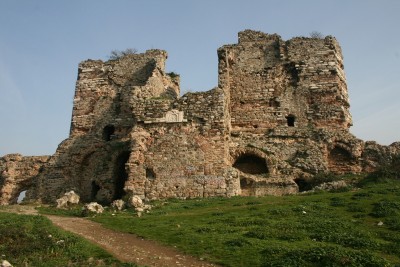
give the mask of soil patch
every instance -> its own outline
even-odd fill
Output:
[[[112,254],[118,259],[124,262],[133,262],[140,265],[163,267],[174,267],[178,266],[193,267],[209,267],[217,265],[202,261],[191,256],[183,254],[173,248],[161,245],[153,241],[143,239],[132,234],[124,233],[105,228],[100,224],[83,218],[65,217],[50,215],[43,215],[51,220],[54,224],[63,229],[79,235],[92,242],[100,246]],[[16,206],[7,206],[1,209],[1,211],[32,215],[37,214],[36,208],[29,206]]]

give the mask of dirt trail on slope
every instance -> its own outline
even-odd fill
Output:
[[[69,217],[63,217],[51,215],[43,215],[51,220],[54,224],[63,229],[79,235],[102,247],[113,255],[118,259],[124,262],[133,262],[140,265],[159,267],[175,267],[179,266],[186,267],[209,267],[217,265],[202,261],[188,255],[185,255],[170,247],[164,246],[152,241],[143,239],[131,234],[119,232],[105,228],[100,224],[83,218]],[[9,206],[9,208],[3,208],[0,211],[12,212],[22,214],[28,214],[32,215],[37,213],[34,207],[26,206]]]

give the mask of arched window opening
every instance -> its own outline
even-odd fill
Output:
[[[261,174],[268,173],[268,168],[265,159],[255,155],[251,154],[244,154],[240,156],[239,156],[233,165],[234,168],[236,168],[245,173],[252,174]]]
[[[295,116],[293,115],[289,115],[286,117],[287,121],[287,126],[292,127],[296,126],[295,125]]]
[[[99,190],[100,190],[100,186],[94,181],[92,181],[91,184],[91,201],[96,201],[96,197]]]
[[[104,127],[103,132],[103,138],[105,141],[109,141],[111,140],[113,135],[114,135],[115,129],[116,128],[112,125],[108,125]]]
[[[126,170],[126,164],[129,158],[130,154],[130,152],[126,151],[120,154],[117,158],[115,163],[114,176],[114,193],[113,200],[122,199],[123,195],[124,197],[126,193],[124,190],[125,184],[128,178],[128,174]]]
[[[148,168],[146,168],[146,178],[150,180],[155,180],[156,176],[153,170],[154,169]]]

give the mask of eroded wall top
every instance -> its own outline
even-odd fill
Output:
[[[230,108],[233,131],[262,131],[282,127],[319,127],[348,129],[351,125],[351,119],[348,96],[340,46],[333,37],[329,36],[323,39],[299,37],[284,42],[279,35],[247,30],[239,33],[239,40],[238,44],[222,46],[218,51],[219,61],[219,85],[230,97]]]

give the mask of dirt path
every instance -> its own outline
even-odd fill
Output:
[[[134,235],[115,231],[105,228],[101,224],[82,218],[64,217],[49,215],[45,215],[56,225],[68,231],[72,232],[81,236],[100,246],[115,256],[115,257],[124,262],[133,262],[138,264],[147,266],[168,267],[184,266],[185,267],[203,267],[218,266],[197,259],[191,256],[185,255],[172,248],[161,245],[153,241],[145,240]],[[32,207],[24,206],[16,206],[1,210],[23,214],[37,214],[36,210]]]

